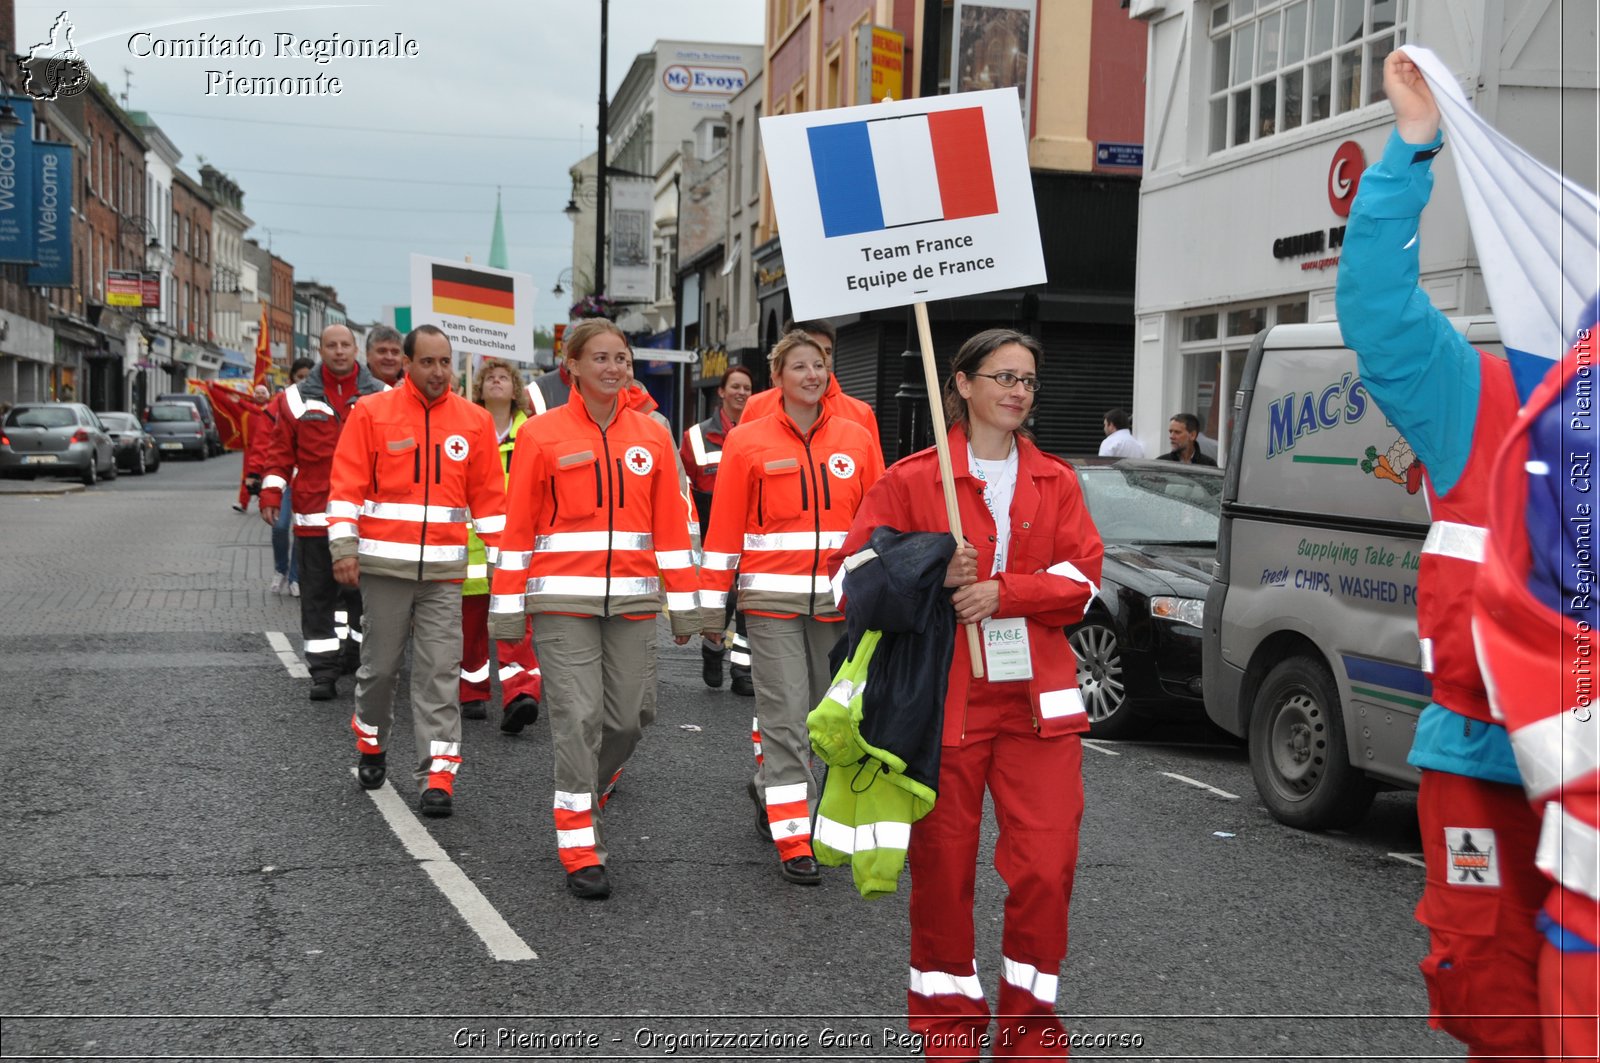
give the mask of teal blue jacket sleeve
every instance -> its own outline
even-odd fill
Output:
[[[1435,492],[1446,495],[1462,475],[1472,447],[1480,388],[1479,355],[1418,287],[1420,248],[1419,219],[1433,189],[1432,161],[1442,145],[1441,137],[1426,145],[1408,144],[1392,131],[1381,158],[1363,174],[1347,225],[1337,280],[1337,314],[1345,344],[1356,352],[1363,386],[1427,468]]]

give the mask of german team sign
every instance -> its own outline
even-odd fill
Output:
[[[446,332],[456,354],[495,357],[531,364],[535,358],[533,334],[534,300],[532,276],[465,262],[435,259],[413,253],[411,257],[411,296],[413,325],[432,324]]]
[[[1046,278],[1017,91],[1010,88],[762,118],[761,130],[794,315],[803,320],[1039,284]]]

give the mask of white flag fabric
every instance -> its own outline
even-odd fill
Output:
[[[1600,204],[1594,194],[1549,168],[1491,127],[1469,104],[1452,72],[1431,50],[1407,44],[1401,49],[1415,62],[1433,91],[1464,195],[1471,232],[1501,336],[1521,397],[1525,400],[1555,362],[1567,353],[1579,328],[1595,324],[1600,283]]]

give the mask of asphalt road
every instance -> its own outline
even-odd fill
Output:
[[[552,838],[550,737],[545,720],[513,739],[489,721],[467,721],[454,818],[420,821],[409,771],[398,769],[376,799],[355,786],[348,679],[335,703],[310,703],[268,635],[299,645],[297,602],[267,592],[272,560],[265,525],[229,509],[240,460],[234,455],[61,495],[0,494],[0,708],[8,773],[0,893],[0,1058],[232,1058],[883,1059],[916,1055],[904,1036],[908,891],[870,904],[855,895],[847,869],[826,869],[821,888],[801,889],[779,879],[773,849],[755,837],[746,796],[751,702],[700,684],[697,648],[664,645],[658,715],[606,814],[615,894],[603,904],[568,897]],[[1426,938],[1410,917],[1422,883],[1412,795],[1386,795],[1357,831],[1313,836],[1276,825],[1255,797],[1242,749],[1202,726],[1178,726],[1133,743],[1092,743],[1085,753],[1086,814],[1059,1005],[1075,1031],[1108,1041],[1074,1049],[1077,1059],[1455,1058],[1459,1046],[1425,1026],[1426,996],[1416,969]],[[992,836],[979,863],[977,911],[978,965],[993,1002],[1004,886],[987,862]],[[409,763],[409,728],[398,727],[390,764]]]

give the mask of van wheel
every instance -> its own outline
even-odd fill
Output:
[[[1107,624],[1097,621],[1086,621],[1070,633],[1068,640],[1077,660],[1077,684],[1090,724],[1090,736],[1099,739],[1127,738],[1140,728],[1140,724],[1127,697],[1123,676],[1123,657],[1115,630]]]
[[[1323,661],[1299,655],[1281,662],[1269,672],[1257,695],[1251,714],[1248,748],[1254,782],[1270,813],[1279,821],[1301,829],[1319,830],[1353,825],[1365,815],[1377,791],[1375,782],[1351,766],[1340,714],[1340,703],[1334,678]]]

